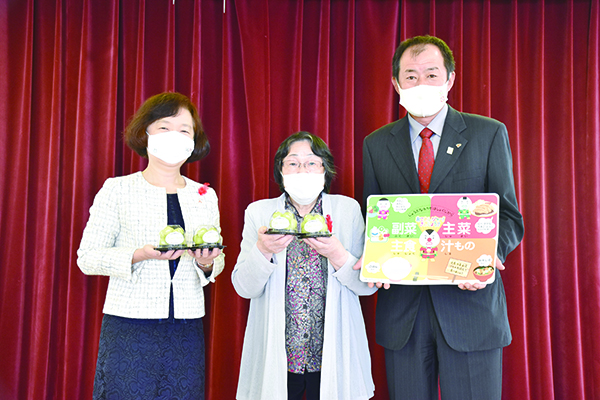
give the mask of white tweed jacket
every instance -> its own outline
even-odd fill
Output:
[[[168,318],[171,279],[167,260],[147,260],[132,264],[132,258],[135,250],[147,244],[159,245],[159,233],[167,224],[167,202],[166,189],[150,185],[139,172],[124,177],[108,178],[94,200],[78,251],[78,266],[86,275],[104,275],[110,277],[103,313],[129,318],[150,319]],[[211,276],[207,278],[186,252],[181,258],[173,279],[174,317],[180,319],[202,318],[205,313],[203,287],[221,273],[224,267],[224,253],[216,258]],[[217,195],[210,187],[202,197],[198,192],[200,184],[184,177],[187,185],[177,191],[187,233],[192,233],[199,225],[215,225],[220,231],[220,222]]]

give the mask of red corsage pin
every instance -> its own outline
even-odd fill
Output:
[[[326,218],[327,227],[330,233],[332,233],[332,227],[333,225],[332,220],[330,215],[327,215]]]
[[[198,190],[199,195],[202,196],[206,194],[208,190],[208,188],[210,184],[207,182],[200,186],[200,187]],[[202,202],[202,199],[200,199],[199,202]]]

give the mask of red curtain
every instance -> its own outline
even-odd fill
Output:
[[[308,130],[321,136],[332,148],[339,173],[331,192],[362,198],[361,142],[371,131],[398,118],[402,112],[391,84],[391,56],[402,38],[429,33],[443,38],[455,52],[458,75],[448,103],[460,110],[491,116],[507,124],[512,146],[517,193],[526,226],[525,241],[506,259],[505,284],[514,342],[504,350],[504,399],[600,399],[600,278],[596,264],[600,254],[600,65],[600,13],[598,0],[545,1],[253,0],[8,0],[0,2],[0,119],[0,261],[0,399],[90,399],[107,278],[84,276],[76,266],[76,252],[94,195],[106,178],[138,171],[146,164],[123,145],[121,134],[129,118],[145,98],[163,91],[178,91],[190,96],[198,107],[213,150],[204,161],[186,167],[184,172],[196,181],[207,182],[218,191],[227,256],[225,272],[207,290],[207,399],[234,399],[248,302],[236,295],[229,278],[239,250],[244,209],[250,202],[279,194],[272,176],[272,160],[278,144],[293,131]],[[361,299],[371,345],[377,399],[388,398],[382,350],[374,341],[374,312],[376,296]]]

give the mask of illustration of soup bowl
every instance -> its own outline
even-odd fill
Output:
[[[482,282],[484,282],[488,280],[493,275],[494,271],[494,267],[490,266],[480,266],[476,268],[475,268],[473,272],[474,275],[476,279]]]

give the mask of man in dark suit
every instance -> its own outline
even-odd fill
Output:
[[[364,199],[373,194],[448,193],[497,193],[500,199],[499,218],[498,260],[495,283],[420,286],[375,284],[385,289],[378,292],[376,315],[376,341],[385,348],[386,369],[390,398],[414,400],[438,399],[438,381],[443,399],[467,399],[488,400],[501,398],[502,348],[511,342],[503,283],[499,272],[507,255],[518,246],[523,236],[523,223],[516,199],[508,134],[504,124],[486,117],[458,112],[446,104],[447,95],[455,80],[454,59],[451,51],[443,41],[430,35],[408,39],[400,44],[393,58],[393,84],[400,97],[400,103],[409,111],[407,116],[377,130],[365,138],[363,147]],[[430,176],[422,176],[427,167],[427,157],[434,165]],[[429,128],[429,135],[419,136],[423,128]]]

